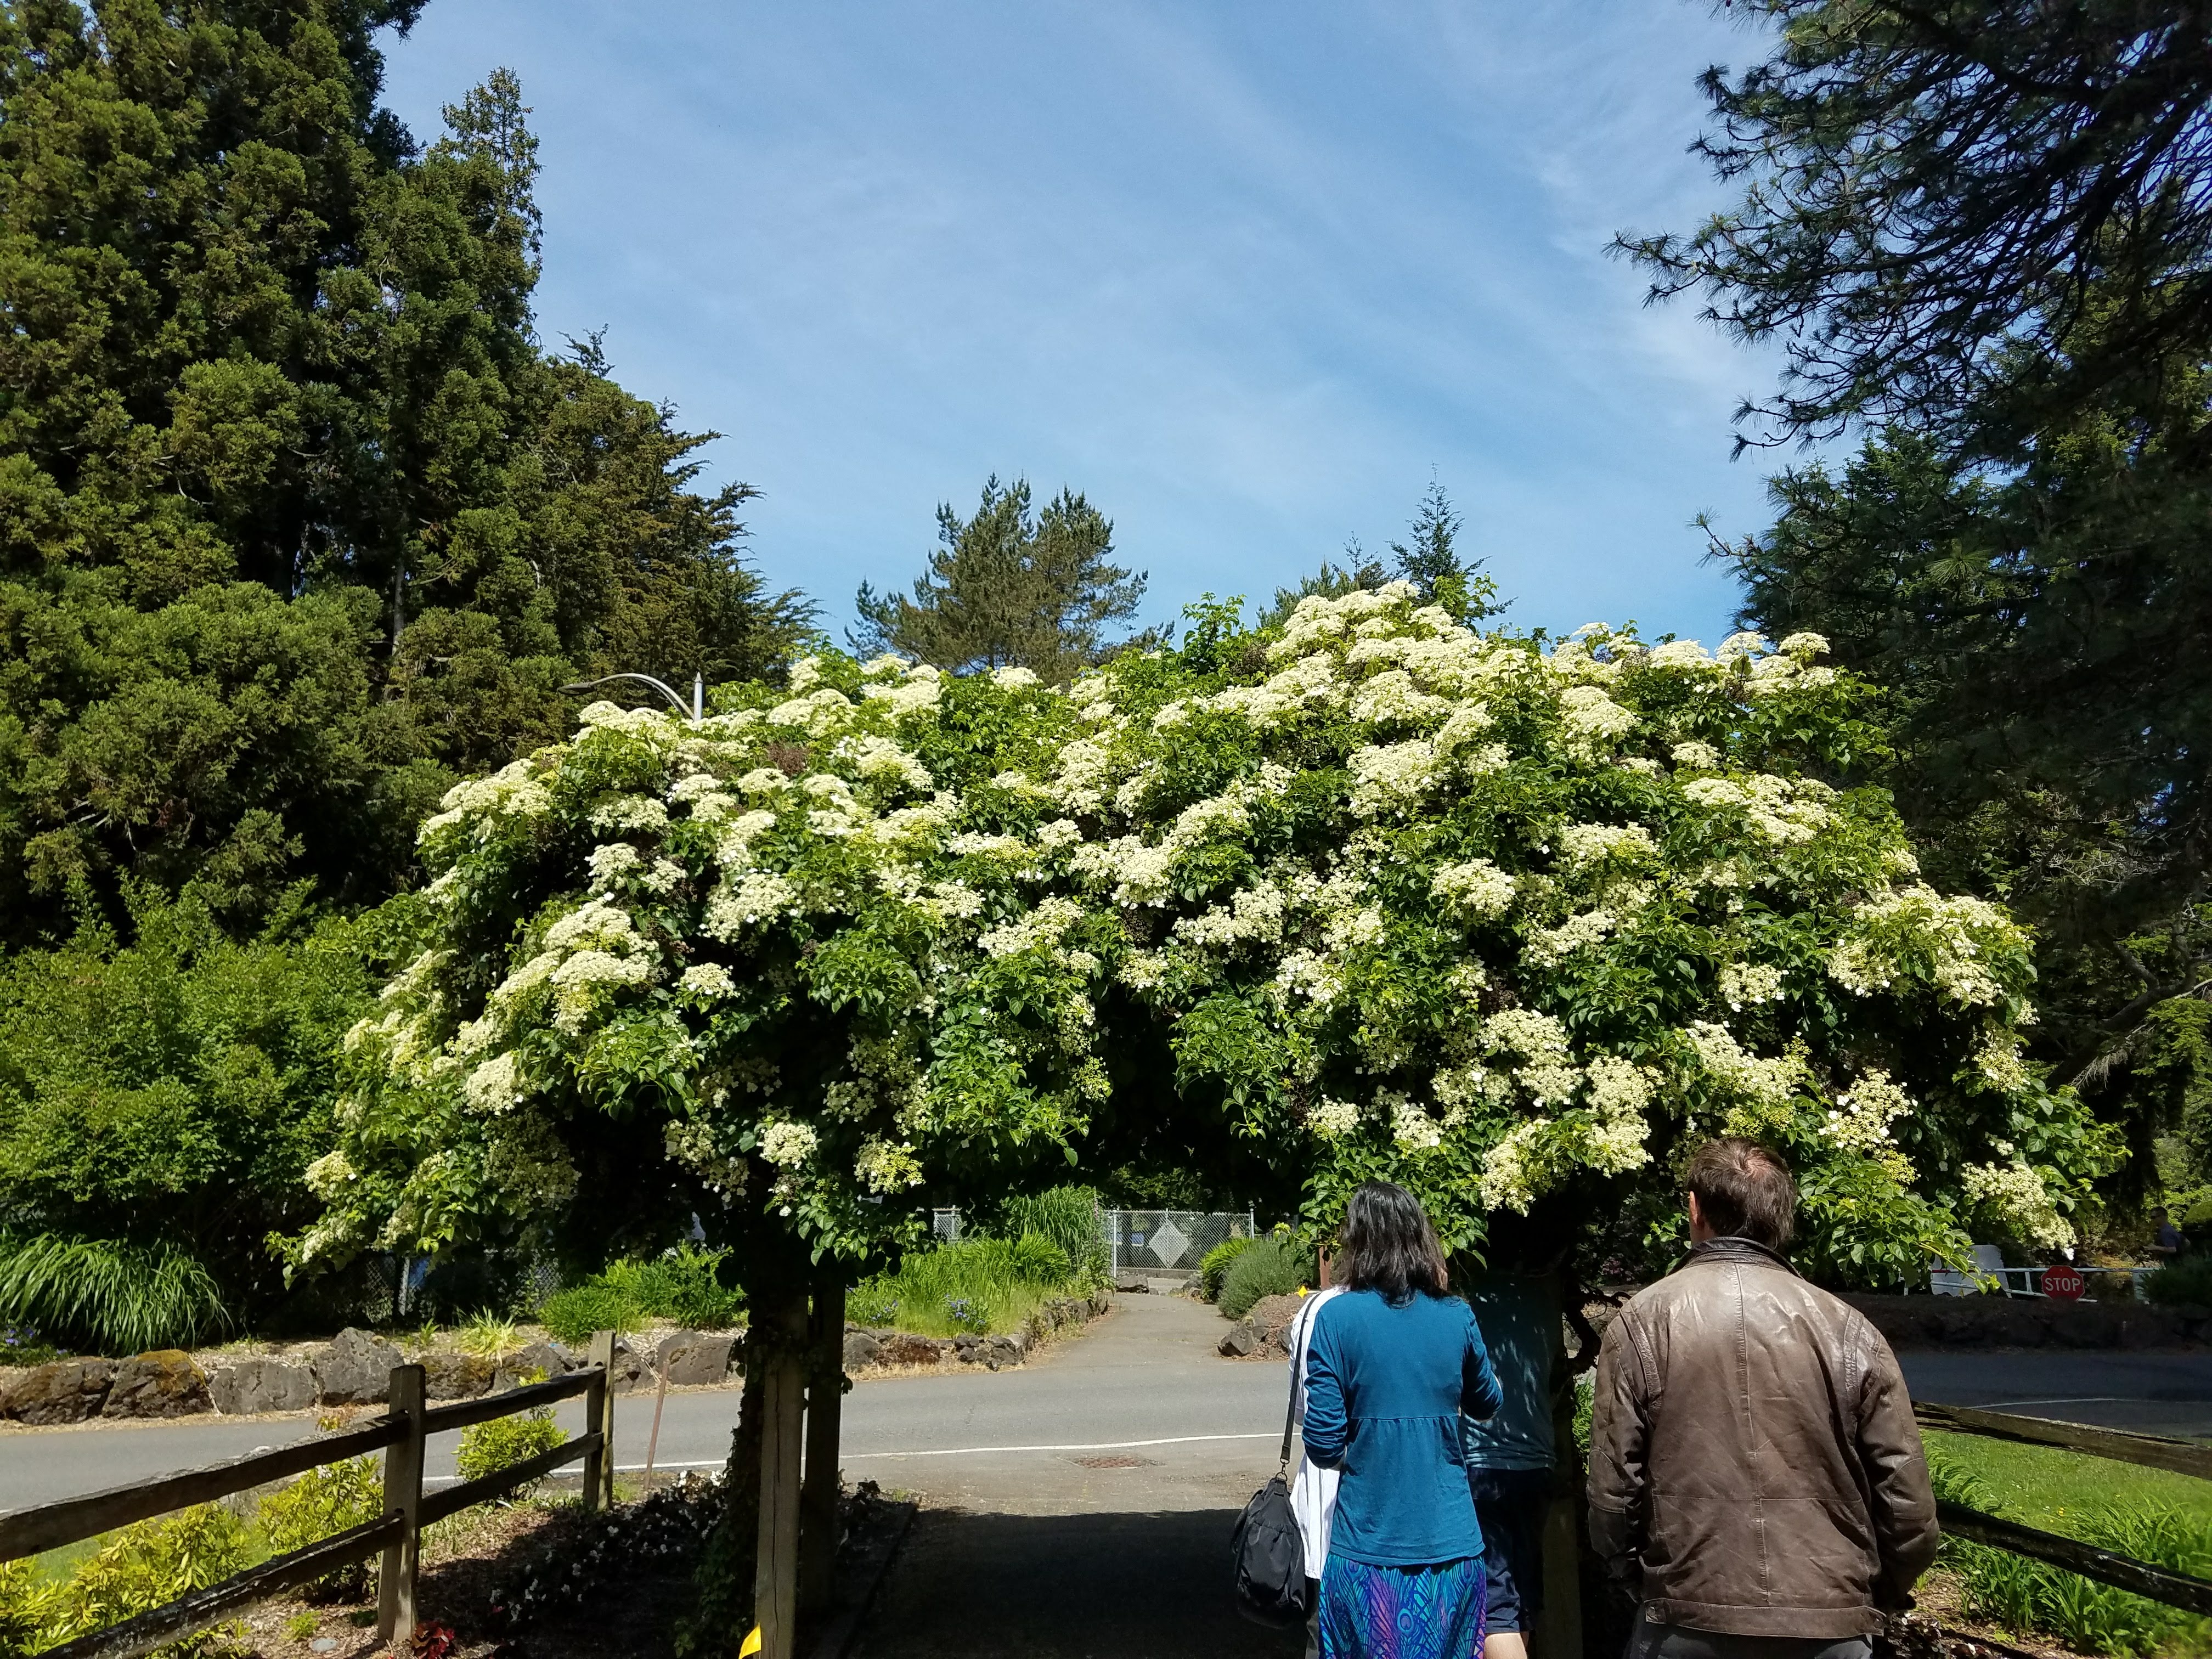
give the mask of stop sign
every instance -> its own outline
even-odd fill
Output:
[[[2064,1299],[2077,1299],[2082,1297],[2086,1285],[2085,1277],[2072,1267],[2055,1265],[2044,1269],[2040,1278],[2041,1289],[2046,1297]]]

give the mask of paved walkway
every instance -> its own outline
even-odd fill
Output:
[[[1281,1363],[1225,1362],[1212,1352],[1224,1326],[1213,1310],[1177,1297],[1125,1297],[1110,1319],[1038,1370],[1059,1375],[1057,1394],[1094,1400],[1102,1422],[1151,1421],[1152,1434],[1073,1432],[1085,1419],[1067,1419],[1035,1450],[982,1452],[949,1457],[846,1458],[847,1474],[921,1492],[927,1501],[855,1648],[856,1659],[1286,1659],[1303,1651],[1301,1634],[1268,1632],[1238,1618],[1230,1592],[1228,1535],[1238,1511],[1275,1468],[1287,1375]],[[1220,1429],[1243,1437],[1168,1437],[1215,1411]]]

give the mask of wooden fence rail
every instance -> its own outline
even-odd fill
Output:
[[[391,1371],[386,1414],[356,1427],[279,1449],[79,1498],[0,1515],[0,1562],[38,1554],[172,1510],[219,1498],[365,1453],[384,1450],[384,1514],[118,1625],[47,1650],[45,1659],[128,1659],[208,1627],[252,1604],[380,1553],[379,1638],[404,1647],[414,1637],[421,1528],[580,1459],[584,1464],[583,1500],[588,1508],[605,1507],[612,1498],[612,1332],[600,1332],[592,1339],[587,1366],[562,1377],[446,1407],[425,1404],[423,1367],[404,1364]],[[582,1436],[487,1475],[432,1493],[423,1492],[424,1445],[427,1437],[514,1414],[580,1395],[586,1396],[587,1428]]]
[[[2037,1559],[2103,1583],[2202,1615],[2212,1617],[2212,1583],[1946,1501],[1937,1502],[1937,1520],[1943,1533]],[[1914,1414],[1921,1427],[2051,1447],[2212,1480],[2212,1447],[2156,1437],[1978,1409],[1915,1401]]]

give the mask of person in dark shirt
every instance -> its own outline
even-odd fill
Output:
[[[2172,1262],[2179,1257],[2185,1247],[2185,1236],[2171,1220],[2166,1208],[2154,1207],[2150,1215],[2154,1226],[2154,1236],[2151,1249],[2152,1255],[2161,1262]]]

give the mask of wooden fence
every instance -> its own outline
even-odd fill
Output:
[[[47,1650],[41,1659],[127,1659],[216,1624],[247,1607],[379,1553],[379,1637],[404,1649],[413,1639],[422,1528],[473,1504],[493,1499],[569,1462],[583,1461],[584,1502],[593,1509],[612,1502],[612,1397],[608,1385],[615,1336],[601,1331],[592,1340],[586,1367],[562,1377],[447,1406],[427,1404],[423,1367],[403,1364],[391,1371],[386,1414],[355,1427],[276,1449],[0,1516],[0,1562],[34,1555],[173,1510],[208,1502],[363,1454],[383,1451],[384,1512],[375,1518],[124,1622]],[[426,1438],[580,1395],[586,1399],[586,1431],[561,1445],[484,1476],[427,1494],[422,1488]]]
[[[2087,1578],[2202,1615],[2212,1616],[2212,1583],[2097,1548],[2083,1542],[1990,1516],[1955,1503],[1938,1501],[1938,1522],[1944,1534],[2003,1549],[2062,1568]],[[2081,1425],[1917,1401],[1914,1414],[1923,1428],[2057,1448],[2212,1480],[2212,1446]]]

